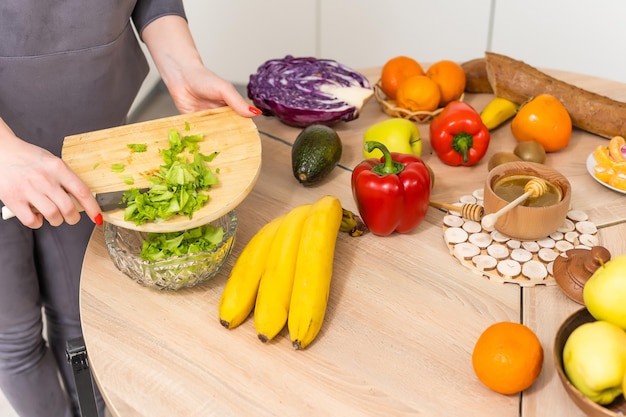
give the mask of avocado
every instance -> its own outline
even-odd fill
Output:
[[[318,124],[314,124],[306,127],[300,132],[295,141],[292,150],[292,168],[294,177],[303,185],[309,185],[317,183],[326,177],[334,168],[340,160],[342,152],[342,143],[339,136],[335,130],[325,125]]]

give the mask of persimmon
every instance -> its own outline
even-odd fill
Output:
[[[554,152],[568,147],[572,132],[572,120],[565,106],[554,96],[547,94],[541,94],[522,104],[511,122],[511,132],[517,141],[535,141],[542,145],[546,152]]]

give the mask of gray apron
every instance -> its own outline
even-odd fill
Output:
[[[130,19],[135,4],[134,0],[53,0],[44,4],[39,0],[1,0],[0,5],[0,115],[20,138],[46,148],[55,154],[60,155],[63,136],[114,126],[122,123],[148,70],[147,62],[134,35]]]
[[[148,66],[130,23],[131,17],[139,32],[154,19],[171,13],[185,17],[181,0],[0,0],[0,115],[18,137],[60,155],[64,136],[122,124],[141,84],[148,71]],[[52,227],[46,223],[36,231],[25,227],[15,219],[0,222],[0,388],[20,415],[55,417],[78,415],[76,392],[70,368],[65,358],[65,342],[81,335],[78,304],[79,281],[83,255],[94,224],[84,215],[83,220],[74,226]],[[42,337],[42,305],[47,319],[47,343]],[[64,385],[62,389],[57,374],[60,369]],[[103,403],[99,397],[99,410],[103,412]],[[69,393],[71,401],[66,400],[65,392]]]

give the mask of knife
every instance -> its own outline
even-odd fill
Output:
[[[109,211],[126,207],[125,203],[123,201],[123,196],[126,190],[118,191],[99,193],[94,193],[95,198],[102,211]],[[14,213],[7,207],[3,205],[2,210],[2,219],[5,220],[15,217]],[[148,192],[149,188],[138,189],[140,193]],[[83,211],[83,209],[76,202],[76,205],[79,211]]]

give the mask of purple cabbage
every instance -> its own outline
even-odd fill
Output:
[[[289,55],[282,59],[274,59],[266,62],[259,67],[256,73],[251,75],[247,88],[248,96],[253,102],[255,106],[262,110],[264,114],[269,116],[274,115],[287,125],[303,127],[316,123],[330,125],[340,121],[349,121],[357,118],[360,108],[339,99],[333,95],[322,91],[323,86],[330,85],[341,87],[358,87],[371,89],[369,81],[361,74],[333,60],[309,57],[297,58]]]

